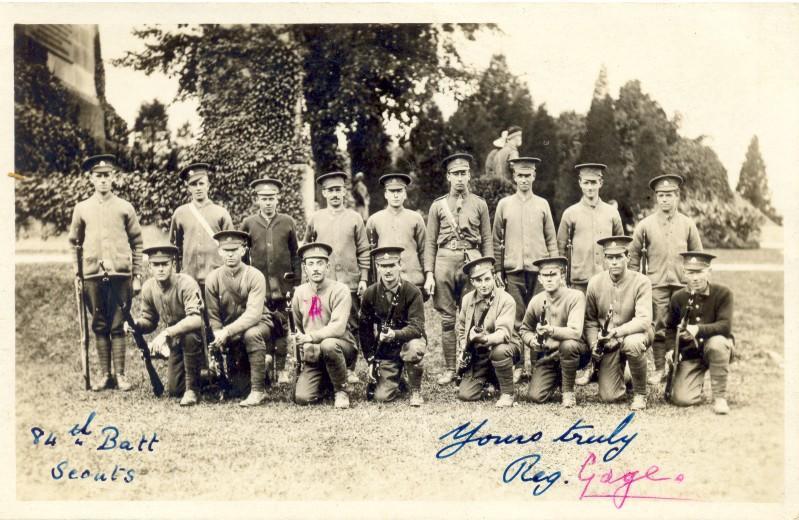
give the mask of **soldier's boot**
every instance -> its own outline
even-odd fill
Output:
[[[421,394],[421,391],[417,390],[411,390],[410,396],[410,400],[409,404],[413,407],[419,407],[424,403],[424,399]]]
[[[100,391],[115,388],[114,380],[111,374],[111,345],[110,338],[106,336],[95,335],[95,340],[101,372],[101,378],[92,385],[92,391]]]
[[[443,386],[448,385],[454,381],[455,374],[454,370],[445,369],[442,373],[437,380],[437,384]]]
[[[278,371],[278,384],[282,385],[283,384],[289,384],[291,381],[290,376],[288,370],[284,369]]]
[[[661,369],[662,370],[654,370],[648,377],[646,382],[650,385],[657,385],[661,383],[665,376],[665,371]]]
[[[340,390],[335,392],[334,401],[334,407],[338,409],[346,409],[350,407],[350,402],[348,393],[344,390]]]
[[[405,371],[407,375],[410,394],[410,406],[416,407],[420,406],[425,402],[421,395],[421,385],[423,370],[418,364],[405,363]]]
[[[594,368],[594,363],[592,360],[586,367],[585,369],[579,370],[576,372],[575,385],[578,386],[583,386],[588,385],[590,381],[593,374]]]
[[[501,394],[499,399],[496,404],[496,407],[508,407],[513,405],[514,399],[513,366],[513,359],[509,357],[496,361],[491,361],[498,383]]]
[[[646,409],[646,396],[641,394],[634,394],[630,409],[634,411],[637,411]]]
[[[126,379],[125,374],[125,360],[126,340],[124,335],[122,336],[111,336],[111,346],[116,383],[119,390],[128,391],[133,388],[133,384]]]
[[[129,381],[127,379],[124,373],[116,373],[115,376],[117,388],[122,391],[129,391],[133,389],[133,384]]]
[[[356,384],[361,382],[354,368],[355,367],[349,368],[348,366],[347,371],[347,383],[352,384]]]
[[[179,404],[184,407],[188,406],[192,406],[198,404],[199,400],[198,394],[193,390],[187,389],[181,399]]]
[[[498,408],[511,407],[513,406],[515,397],[511,394],[502,393],[497,401],[495,405]]]
[[[717,414],[724,415],[728,414],[730,410],[726,399],[722,397],[714,397],[713,411]]]
[[[239,403],[239,406],[244,407],[251,407],[260,405],[266,401],[266,393],[261,390],[251,390],[251,391],[247,398]]]
[[[576,400],[574,392],[562,392],[562,406],[565,408],[573,408],[576,404]]]

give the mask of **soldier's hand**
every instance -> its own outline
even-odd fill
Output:
[[[138,276],[134,276],[132,282],[132,290],[134,294],[134,295],[138,295],[140,293],[141,289],[141,280]]]
[[[547,337],[551,336],[553,332],[553,326],[549,325],[542,325],[541,323],[537,323],[536,326],[536,333],[546,338]]]
[[[356,293],[358,297],[361,297],[366,290],[367,288],[367,282],[363,280],[360,280],[358,284],[357,291],[357,293]]]
[[[379,336],[379,341],[382,342],[387,342],[392,341],[396,337],[396,333],[393,329],[389,329],[388,332],[381,332]]]
[[[431,297],[434,295],[435,287],[435,281],[434,277],[432,273],[428,273],[425,280],[424,285],[424,289]]]
[[[687,325],[686,329],[687,331],[691,336],[693,338],[697,336],[699,330],[699,326],[694,324],[690,324],[692,325]]]
[[[133,328],[126,322],[124,322],[123,325],[123,329],[126,334],[132,334],[133,332]]]
[[[297,333],[295,336],[295,342],[300,345],[307,343],[311,343],[311,339],[309,335],[304,333]]]
[[[213,330],[214,341],[221,349],[225,346],[229,338],[229,335],[226,329],[222,328],[222,329]]]
[[[169,346],[170,342],[169,337],[166,331],[162,331],[150,344],[151,350],[151,354],[161,356],[165,358],[169,358],[170,348]]]

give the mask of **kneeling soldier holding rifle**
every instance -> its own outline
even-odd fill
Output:
[[[672,296],[667,321],[667,333],[673,337],[676,333],[679,349],[677,371],[669,381],[671,402],[679,406],[697,405],[703,401],[701,395],[705,372],[709,370],[714,403],[712,408],[716,414],[727,414],[729,409],[726,399],[726,387],[729,365],[734,345],[731,330],[733,311],[733,294],[727,287],[717,284],[710,284],[709,279],[711,269],[710,265],[714,255],[696,251],[680,253],[684,259],[683,268],[688,287],[680,290]]]
[[[364,294],[361,304],[359,325],[360,341],[364,356],[369,366],[370,381],[367,386],[367,399],[374,399],[379,402],[388,402],[398,398],[402,369],[406,368],[411,395],[410,406],[421,406],[423,399],[420,393],[422,374],[421,363],[426,351],[425,320],[422,293],[414,284],[401,278],[402,264],[401,257],[403,247],[387,246],[374,249],[371,253],[376,264],[379,281],[368,288]]]
[[[161,322],[166,326],[150,344],[151,351],[168,355],[167,393],[171,396],[182,396],[180,406],[190,406],[198,403],[200,387],[200,370],[204,353],[200,334],[202,323],[199,284],[189,275],[175,272],[175,260],[179,252],[178,248],[169,244],[146,247],[143,252],[149,257],[149,264],[152,277],[143,284],[141,295],[141,315],[135,322],[136,328],[145,334],[153,332]]]
[[[459,345],[464,345],[464,351],[470,353],[465,357],[471,360],[459,385],[458,398],[465,401],[473,401],[481,399],[484,386],[495,376],[502,394],[496,404],[497,407],[508,407],[514,404],[513,363],[520,358],[520,349],[514,332],[515,304],[513,297],[503,289],[496,286],[493,257],[483,257],[467,263],[463,268],[475,289],[464,296],[462,306],[456,320],[456,332]]]
[[[532,263],[538,268],[538,279],[545,291],[534,296],[526,309],[520,331],[523,345],[531,348],[537,354],[532,357],[533,373],[527,396],[534,402],[539,403],[545,402],[554,395],[559,375],[561,380],[563,406],[569,408],[576,404],[574,390],[576,372],[580,366],[587,365],[590,358],[588,346],[582,339],[585,308],[585,298],[581,290],[566,288],[564,276],[569,262],[565,257],[541,258]]]
[[[226,352],[234,387],[234,392],[242,394],[249,391],[249,396],[238,404],[245,407],[259,405],[265,401],[266,356],[273,354],[274,346],[266,341],[271,335],[272,322],[269,310],[265,307],[266,285],[263,274],[256,268],[242,262],[250,236],[243,231],[227,230],[215,234],[214,239],[218,241],[220,254],[224,264],[211,272],[206,279],[206,303],[209,320],[214,336],[214,343]],[[249,365],[249,378],[243,375]],[[246,355],[241,352],[243,345]]]
[[[302,369],[298,376],[294,393],[295,403],[303,405],[321,400],[325,393],[324,388],[330,382],[334,388],[336,408],[350,408],[347,381],[347,366],[354,363],[357,353],[354,339],[347,326],[352,302],[349,287],[343,283],[326,277],[333,248],[326,243],[312,242],[299,247],[298,251],[308,282],[296,287],[290,308],[299,331],[293,339],[303,350]]]

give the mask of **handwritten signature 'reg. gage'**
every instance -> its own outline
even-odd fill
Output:
[[[611,499],[616,508],[622,508],[628,499],[667,500],[688,500],[680,498],[664,496],[632,494],[631,489],[634,484],[646,482],[669,482],[682,483],[685,478],[681,473],[671,477],[661,474],[659,466],[653,465],[644,471],[634,470],[615,472],[609,468],[602,471],[597,465],[597,454],[590,450],[580,466],[576,476],[583,485],[579,500],[592,498]],[[524,445],[536,443],[543,438],[543,432],[539,431],[529,435],[508,434],[502,435],[480,432],[488,420],[484,420],[475,426],[468,422],[462,424],[441,436],[439,440],[452,440],[435,454],[437,459],[448,459],[470,445],[481,447],[492,445]],[[609,463],[622,453],[637,438],[638,432],[625,435],[624,431],[632,421],[635,414],[631,413],[623,419],[609,435],[595,434],[593,425],[584,423],[583,419],[579,419],[560,435],[552,439],[552,443],[571,443],[579,446],[588,445],[606,445],[607,449],[602,456],[602,461]],[[517,458],[508,464],[502,474],[502,483],[521,482],[531,485],[531,495],[541,496],[562,478],[561,470],[548,472],[539,466],[542,458],[540,454],[534,453]],[[568,480],[563,480],[563,484],[568,484]]]

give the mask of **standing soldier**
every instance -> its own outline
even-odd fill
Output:
[[[311,242],[300,247],[298,251],[308,281],[296,288],[291,304],[291,310],[298,328],[295,340],[301,351],[302,369],[297,378],[294,394],[295,403],[303,405],[313,403],[325,396],[325,387],[332,384],[334,393],[334,408],[349,408],[349,401],[347,377],[347,366],[354,364],[357,353],[354,339],[348,327],[351,303],[351,292],[345,284],[327,277],[333,248],[326,243]]]
[[[652,289],[648,279],[642,274],[627,268],[628,260],[627,249],[632,239],[625,236],[612,236],[598,240],[603,249],[607,270],[596,274],[589,281],[586,293],[585,336],[599,367],[598,372],[599,395],[603,402],[613,402],[623,398],[626,390],[624,379],[624,357],[629,362],[633,387],[632,411],[646,409],[646,351],[651,344],[654,334],[652,328]],[[608,317],[607,335],[602,330]]]
[[[250,235],[251,241],[251,265],[259,270],[264,276],[266,283],[267,308],[272,314],[273,326],[270,340],[274,343],[279,384],[289,383],[289,377],[285,367],[287,352],[287,338],[288,322],[285,314],[286,296],[300,280],[300,263],[297,253],[298,243],[295,222],[289,215],[276,212],[283,183],[277,179],[263,178],[253,181],[250,186],[254,193],[259,212],[246,218],[242,224],[242,230]],[[285,277],[286,273],[292,275],[288,281]]]
[[[493,250],[502,256],[498,260],[498,273],[505,273],[506,278],[503,282],[516,304],[515,332],[518,333],[527,306],[534,294],[540,291],[536,286],[538,269],[534,261],[539,258],[558,256],[557,242],[554,224],[549,204],[545,199],[534,194],[532,188],[536,175],[536,164],[541,163],[540,159],[532,157],[520,157],[510,161],[517,190],[515,194],[502,198],[497,205],[493,226]],[[519,363],[514,372],[514,383],[518,383],[521,378],[524,365],[525,349],[522,345]]]
[[[358,325],[357,320],[360,297],[367,287],[370,249],[362,216],[343,205],[349,174],[342,172],[329,172],[318,177],[317,182],[322,188],[322,194],[327,203],[327,207],[316,211],[309,220],[303,242],[321,242],[332,245],[333,249],[329,259],[328,276],[345,284],[351,292],[351,312],[348,323],[348,328],[352,337],[357,337]],[[355,383],[359,381],[353,370],[355,360],[353,360],[348,377],[348,382]]]
[[[523,344],[537,354],[530,357],[534,368],[527,395],[533,402],[543,403],[550,399],[555,391],[558,379],[561,379],[562,405],[567,408],[573,407],[576,403],[574,390],[576,373],[580,365],[587,364],[590,358],[588,346],[582,339],[584,325],[585,297],[581,291],[565,287],[565,275],[568,263],[565,257],[542,258],[534,262],[539,269],[539,279],[544,290],[531,300],[525,312],[520,334]]]
[[[354,209],[362,218],[365,223],[369,217],[369,211],[370,197],[368,189],[364,181],[364,172],[359,172],[355,175],[352,190],[352,196],[354,204]]]
[[[500,149],[502,149],[506,142],[508,132],[504,129],[500,137],[493,141],[493,147],[486,157],[484,175],[487,179],[495,176],[496,156]]]
[[[246,399],[238,404],[243,407],[256,406],[265,401],[266,356],[274,353],[266,351],[275,347],[266,341],[271,335],[272,319],[265,305],[266,283],[263,274],[257,269],[242,262],[250,236],[242,231],[228,230],[216,233],[213,238],[219,243],[219,252],[224,264],[209,273],[206,283],[205,291],[209,322],[213,331],[214,343],[227,353],[228,365],[235,368],[230,371],[233,376],[236,394],[250,392]],[[249,366],[249,378],[245,373]]]
[[[180,406],[190,406],[198,403],[200,392],[200,371],[204,354],[201,333],[202,325],[200,291],[198,284],[190,275],[175,272],[175,260],[179,250],[170,244],[163,244],[147,247],[143,251],[147,256],[152,277],[144,283],[141,294],[141,316],[134,322],[144,335],[153,332],[161,322],[165,326],[154,340],[150,340],[150,347],[155,352],[165,352],[168,356],[167,394],[174,397],[182,395]]]
[[[678,290],[671,299],[666,327],[671,336],[678,333],[680,344],[680,357],[671,394],[671,402],[679,406],[690,406],[702,403],[702,390],[705,373],[709,368],[714,403],[712,408],[716,414],[726,414],[730,411],[726,399],[726,389],[729,365],[734,345],[731,329],[733,313],[733,294],[726,286],[709,283],[713,254],[694,251],[681,253],[684,259],[684,270],[688,287]]]
[[[232,220],[227,210],[211,201],[208,197],[211,167],[208,163],[193,163],[182,169],[179,175],[191,196],[191,201],[177,208],[171,219],[169,232],[170,240],[179,250],[178,261],[178,271],[186,273],[195,279],[203,292],[207,275],[222,264],[214,234],[220,231],[233,229]]]
[[[404,203],[407,198],[406,188],[411,184],[411,176],[400,173],[391,173],[380,177],[379,182],[383,185],[385,196],[388,206],[383,210],[377,212],[370,217],[366,224],[367,236],[372,247],[397,246],[403,248],[401,265],[403,278],[421,289],[425,280],[422,266],[423,264],[426,235],[425,224],[423,219],[419,213],[405,208]]]
[[[455,323],[460,300],[468,285],[468,277],[461,271],[465,263],[479,256],[493,256],[490,220],[487,204],[483,198],[469,192],[468,185],[473,157],[465,153],[455,153],[442,161],[450,187],[449,194],[435,199],[429,210],[424,258],[424,268],[426,275],[424,289],[433,299],[434,308],[440,313],[442,330],[441,339],[446,371],[437,380],[438,385],[447,385],[453,381],[455,372],[456,344]]]
[[[665,341],[665,323],[669,310],[670,299],[685,283],[680,252],[687,251],[703,251],[699,233],[693,220],[678,211],[679,190],[684,181],[679,175],[667,174],[650,179],[649,186],[655,192],[658,208],[656,212],[643,219],[636,227],[633,234],[633,243],[630,250],[630,269],[638,271],[641,263],[641,251],[644,245],[647,249],[648,276],[651,282],[655,333],[653,352],[655,371],[649,378],[648,383],[654,385],[658,384],[663,380],[665,363],[664,355],[669,348]]]
[[[507,130],[507,137],[504,146],[499,150],[495,156],[494,173],[495,176],[503,179],[510,180],[511,176],[510,161],[519,157],[518,147],[521,146],[523,136],[521,127],[513,126]]]
[[[73,212],[69,235],[69,242],[82,249],[85,296],[92,317],[91,324],[103,376],[99,383],[91,387],[96,391],[117,387],[125,392],[133,387],[125,378],[125,349],[126,343],[121,304],[130,309],[133,293],[138,294],[141,288],[142,232],[134,209],[130,203],[118,197],[112,192],[114,175],[117,170],[115,157],[111,155],[96,155],[84,160],[82,167],[85,172],[89,172],[94,194],[76,205]],[[113,354],[114,376],[110,370]],[[108,272],[109,278],[104,282],[104,271]]]
[[[471,364],[459,385],[458,398],[465,401],[473,401],[481,399],[483,395],[483,389],[493,378],[498,382],[501,395],[496,403],[496,407],[511,407],[514,402],[513,364],[520,354],[516,335],[514,330],[515,306],[513,298],[501,288],[497,287],[493,271],[495,262],[494,257],[484,257],[468,262],[462,270],[470,279],[475,289],[465,295],[457,320],[458,343],[467,351],[471,351]]]
[[[374,399],[379,402],[388,402],[397,398],[400,392],[401,371],[406,370],[410,389],[410,406],[421,406],[423,399],[420,392],[422,377],[422,362],[426,349],[425,320],[422,292],[412,283],[401,276],[403,248],[394,246],[376,248],[372,252],[379,275],[379,280],[368,288],[364,294],[361,306],[359,325],[360,341],[364,357],[369,364],[377,363],[378,368],[375,378]]]

